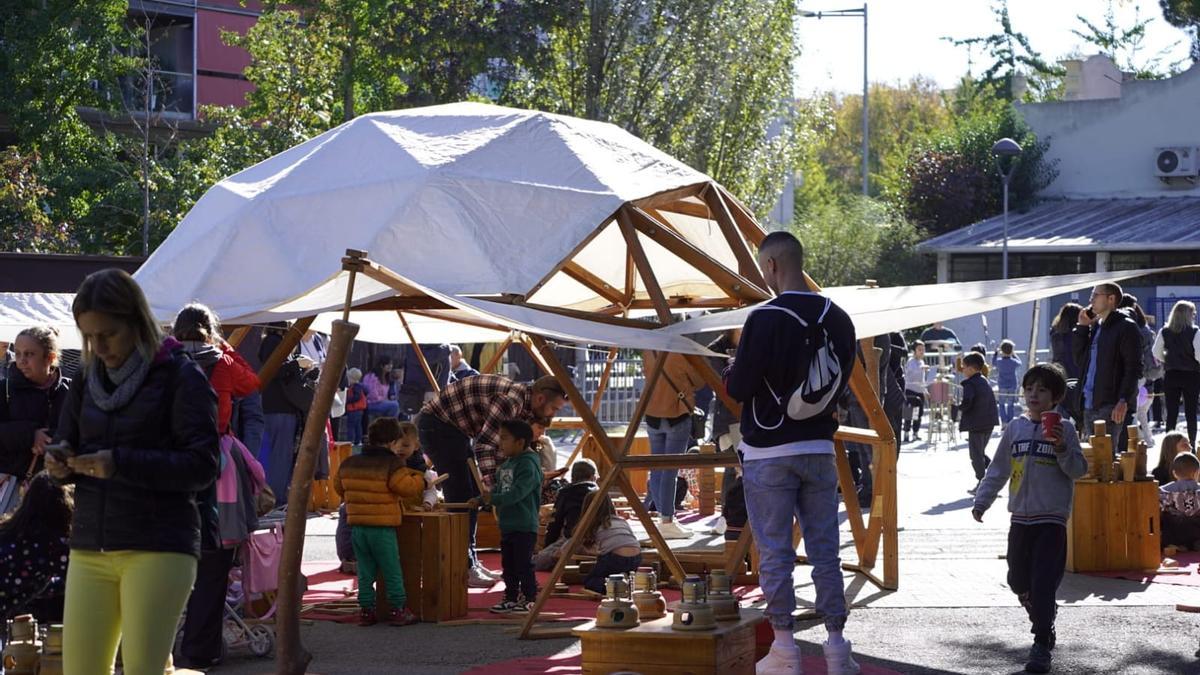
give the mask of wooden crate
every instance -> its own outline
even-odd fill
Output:
[[[497,520],[493,511],[489,509],[479,511],[476,534],[476,549],[500,549],[500,533]]]
[[[582,456],[596,463],[599,476],[603,476],[611,464],[595,439],[589,436],[582,449]],[[645,469],[627,469],[625,472],[638,494],[645,495],[648,489],[648,481],[649,471]],[[648,434],[644,428],[638,430],[630,449],[630,455],[651,455]],[[608,436],[613,447],[619,449],[624,437],[624,431],[614,431],[609,431]]]
[[[1138,570],[1153,570],[1158,568],[1161,557],[1161,540],[1157,483],[1152,481],[1104,483],[1081,481],[1075,483],[1074,507],[1068,525],[1067,570],[1075,572]]]
[[[400,560],[402,565],[409,609],[424,622],[437,622],[463,618],[467,615],[467,540],[468,516],[464,513],[438,512],[405,513],[401,526],[397,530]],[[382,616],[388,609],[385,585],[381,579],[376,581],[377,595],[377,607]]]
[[[328,447],[330,471],[328,480],[314,480],[310,494],[309,505],[309,512],[333,512],[339,509],[342,501],[333,486],[333,480],[336,476],[342,462],[352,454],[353,446],[349,443],[334,443]]]
[[[752,675],[755,671],[755,627],[762,619],[761,612],[742,608],[739,622],[720,622],[713,631],[676,631],[672,629],[672,614],[629,629],[614,629],[596,628],[594,620],[576,629],[572,633],[580,638],[582,647],[582,672],[586,675],[600,675],[621,671],[630,671],[645,675]]]

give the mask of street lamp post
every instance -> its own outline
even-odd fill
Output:
[[[797,15],[805,18],[846,17],[861,16],[863,21],[863,81],[862,104],[862,192],[863,196],[869,196],[869,118],[868,97],[869,93],[868,70],[868,8],[865,2],[861,8],[854,8],[820,11],[798,10]]]
[[[1002,278],[1007,281],[1009,277],[1008,256],[1008,243],[1009,185],[1018,158],[1022,150],[1021,146],[1011,138],[1002,138],[993,145],[992,150],[1003,185],[1003,231],[1002,254]],[[1008,336],[1008,310],[1006,306],[1002,310],[1002,318],[1001,337],[1005,340]]]

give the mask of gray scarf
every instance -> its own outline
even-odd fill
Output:
[[[96,361],[94,375],[88,378],[88,388],[92,398],[98,407],[105,412],[110,412],[126,405],[134,396],[146,378],[151,362],[145,359],[139,350],[135,349],[120,367],[109,372],[101,361]],[[103,382],[105,376],[117,386],[110,394],[105,388]]]

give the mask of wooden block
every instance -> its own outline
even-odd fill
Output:
[[[760,612],[744,609],[740,621],[720,623],[712,631],[674,631],[671,614],[626,630],[597,628],[592,621],[574,630],[573,634],[581,639],[583,673],[600,675],[620,671],[630,671],[646,675],[714,675],[720,674],[749,675],[755,673],[755,626],[763,620]]]
[[[710,516],[715,514],[716,498],[716,486],[715,470],[710,468],[697,469],[697,479],[699,494],[699,513],[703,516]],[[700,454],[714,454],[717,446],[711,443],[705,443],[699,446]]]
[[[424,622],[439,622],[463,618],[467,613],[467,557],[468,517],[465,513],[443,512],[416,512],[405,514],[401,527],[397,529],[400,559],[403,570],[409,609]],[[384,608],[386,601],[382,584],[377,580],[377,607]]]
[[[497,521],[494,512],[489,509],[479,512],[478,517],[476,535],[476,549],[500,549],[500,533]]]
[[[1094,482],[1076,482],[1075,487],[1075,500],[1071,517],[1068,523],[1068,548],[1067,569],[1073,572],[1137,570],[1152,571],[1157,569],[1161,553],[1161,540],[1157,485],[1149,481],[1112,483]]]

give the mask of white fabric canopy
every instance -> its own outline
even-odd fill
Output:
[[[75,293],[0,293],[0,342],[13,342],[18,334],[24,329],[36,324],[50,325],[59,331],[59,349],[81,349],[81,342],[71,309],[71,305],[75,297]]]
[[[530,299],[539,304],[588,308],[609,303],[557,270],[576,252],[577,262],[615,288],[624,288],[626,244],[611,219],[621,204],[677,188],[707,184],[712,180],[614,125],[472,102],[364,115],[215,184],[135,275],[158,317],[165,320],[190,300],[206,303],[227,320],[258,315],[292,302],[295,309],[326,305],[338,286],[334,275],[347,248],[364,250],[372,260],[419,283],[451,295],[528,294],[547,281]],[[706,276],[641,236],[655,273],[668,295],[724,296]],[[684,238],[725,265],[734,266],[734,256],[716,224],[703,218],[661,212]],[[355,304],[361,304],[383,289],[368,283],[355,288]],[[705,206],[690,197],[692,212]]]
[[[865,338],[1012,306],[1039,299],[1069,293],[1099,284],[1181,269],[1200,269],[1200,265],[1186,267],[1023,278],[1018,279],[937,284],[881,288],[837,287],[824,289],[823,293],[845,310],[852,317],[858,338]],[[679,336],[742,327],[753,306],[710,315],[682,322],[659,330]]]

